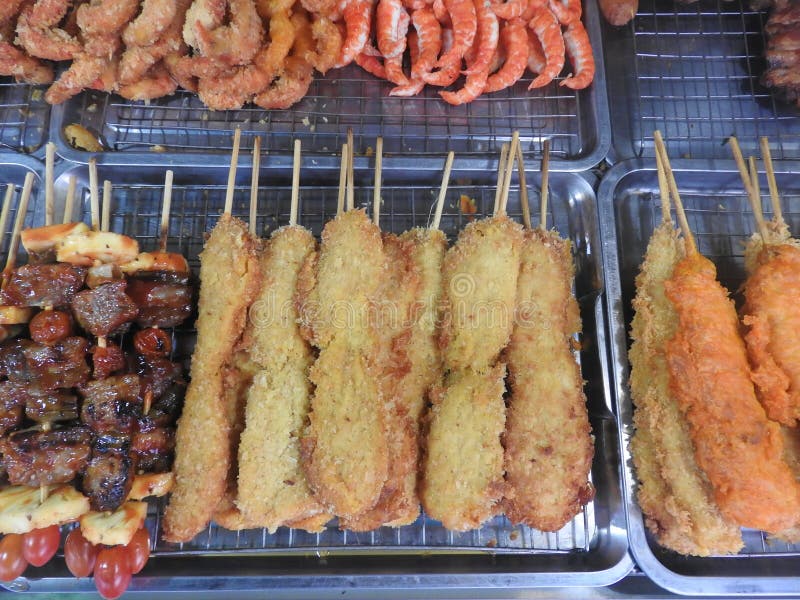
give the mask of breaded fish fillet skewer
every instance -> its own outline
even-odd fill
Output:
[[[241,335],[246,321],[246,311],[259,287],[261,273],[258,267],[258,241],[250,235],[245,224],[231,215],[232,193],[228,193],[225,211],[211,233],[200,257],[201,262],[196,345],[192,360],[192,378],[187,391],[183,412],[178,423],[174,467],[176,483],[164,516],[164,539],[174,542],[189,541],[207,526],[217,505],[224,495],[231,458],[229,437],[230,429],[223,400],[224,393],[222,371]],[[235,168],[237,143],[231,165]],[[237,128],[236,143],[240,134]]]
[[[497,359],[508,342],[511,332],[522,241],[522,228],[505,215],[505,206],[512,162],[509,158],[501,183],[504,190],[497,202],[498,213],[492,217],[471,223],[461,232],[456,243],[445,255],[442,279],[445,318],[440,343],[443,350],[444,368],[449,371],[443,385],[434,387],[420,493],[425,511],[449,529],[464,530],[475,528],[497,513],[504,493],[503,449],[501,438],[505,426],[504,381],[507,367]],[[509,156],[513,157],[519,138],[515,135]]]
[[[713,489],[695,461],[690,432],[669,382],[669,373],[666,360],[666,344],[675,334],[678,324],[675,310],[665,294],[664,283],[672,276],[675,266],[685,255],[684,245],[672,222],[666,178],[660,158],[657,153],[662,222],[652,234],[636,283],[636,295],[633,301],[634,315],[631,327],[632,344],[628,355],[631,365],[630,386],[632,399],[635,406],[634,418],[635,430],[631,443],[631,451],[639,484],[637,498],[648,527],[661,545],[680,553],[700,556],[737,552],[743,545],[738,526],[723,517],[713,498]]]
[[[723,515],[741,526],[777,532],[794,527],[800,519],[800,487],[783,458],[783,442],[778,424],[770,421],[756,397],[750,374],[744,342],[740,336],[738,316],[726,290],[717,282],[715,265],[698,253],[685,218],[677,189],[660,135],[656,135],[657,148],[667,172],[667,178],[687,244],[687,256],[677,263],[671,277],[665,281],[666,296],[675,308],[678,324],[675,335],[667,342],[667,363],[670,376],[670,386],[689,425],[696,461],[714,488],[714,497]]]
[[[557,231],[546,229],[546,165],[550,149],[546,144],[543,163],[542,214],[539,228],[525,231],[517,293],[517,307],[513,332],[505,355],[508,365],[511,391],[504,439],[506,480],[505,513],[513,523],[522,523],[544,531],[557,531],[572,519],[595,494],[589,479],[594,449],[580,369],[572,353],[571,337],[581,329],[579,308],[572,291],[574,272],[570,242],[560,237]],[[521,151],[516,154],[520,172],[524,172]]]

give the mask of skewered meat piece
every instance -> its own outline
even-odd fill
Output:
[[[2,293],[2,304],[16,306],[62,306],[70,303],[75,295],[83,286],[87,270],[69,264],[55,264],[28,264],[13,270]]]
[[[67,312],[58,310],[44,310],[35,315],[29,324],[29,331],[31,339],[35,342],[47,345],[52,345],[72,335],[73,333],[73,320],[71,314]]]
[[[128,289],[129,294],[139,308],[139,313],[136,319],[137,324],[143,327],[173,327],[179,325],[191,314],[192,306],[192,288],[184,283],[165,281],[137,277],[130,279]]]
[[[112,376],[100,381],[92,381],[83,386],[79,390],[84,399],[81,416],[83,423],[96,433],[103,433],[130,434],[134,431],[137,420],[141,415],[142,402],[139,397],[140,385],[140,379],[138,375],[132,374]]]
[[[87,465],[82,478],[82,490],[89,498],[92,509],[99,511],[113,511],[121,506],[130,491],[135,473],[135,461],[131,454],[131,440],[127,436],[105,435],[99,435],[92,446],[92,455]]]
[[[87,427],[80,426],[48,431],[28,430],[13,433],[0,441],[0,452],[11,484],[34,487],[68,482],[86,466],[91,450],[91,434]]]
[[[182,374],[182,368],[180,364],[172,362],[165,358],[161,357],[146,357],[140,355],[136,357],[136,365],[135,370],[139,375],[142,388],[141,391],[142,398],[149,391],[154,399],[160,398],[173,383],[181,380]]]
[[[104,285],[98,288],[83,291],[76,295],[71,304],[75,316],[81,327],[93,335],[98,336],[106,336],[117,330],[123,325],[135,319],[138,313],[137,305],[125,292],[127,284],[123,281]]]
[[[86,286],[93,289],[109,283],[124,281],[124,276],[117,265],[110,263],[104,263],[89,268],[86,277]]]
[[[171,353],[172,345],[169,333],[160,328],[150,327],[136,332],[134,336],[134,348],[138,354],[150,357],[166,357]]]
[[[182,381],[173,384],[157,399],[153,403],[150,410],[147,415],[157,426],[171,426],[176,423],[183,407],[183,402],[186,390],[186,385]]]
[[[17,427],[22,423],[23,415],[27,394],[24,387],[9,381],[4,381],[0,383],[0,435],[4,435],[8,431]]]
[[[772,88],[778,88],[781,94],[787,101],[800,103],[800,2],[781,0],[774,3],[765,28],[767,39],[766,57],[769,67],[765,73],[762,80],[765,86]]]
[[[123,370],[126,366],[126,362],[124,353],[119,346],[111,343],[107,343],[106,347],[96,346],[91,349],[92,359],[94,369],[93,373],[95,380],[101,380],[110,376],[115,372]]]
[[[56,390],[46,394],[29,394],[25,400],[25,416],[29,419],[41,423],[48,423],[77,420],[79,415],[77,396],[64,390]]]
[[[34,386],[40,390],[75,387],[87,381],[90,375],[86,357],[89,341],[80,337],[70,337],[49,347],[23,338],[4,347],[0,353],[0,372],[4,373],[11,381]]]
[[[157,420],[149,417],[143,417],[139,422],[139,431],[132,435],[132,450],[137,460],[137,467],[140,472],[165,472],[170,470],[173,457],[173,452],[175,444],[175,431],[173,427],[159,426]]]

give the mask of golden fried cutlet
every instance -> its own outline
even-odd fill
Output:
[[[505,437],[505,465],[508,496],[504,502],[505,513],[512,522],[525,524],[544,531],[557,531],[572,519],[593,496],[593,488],[588,481],[594,450],[580,370],[571,351],[571,337],[581,329],[578,305],[572,293],[574,271],[569,242],[560,238],[556,231],[526,231],[518,284],[515,326],[506,352],[512,393],[508,409]]]
[[[461,232],[455,245],[449,249],[445,257],[443,269],[443,321],[440,340],[445,370],[465,369],[484,370],[493,364],[510,339],[512,328],[522,241],[522,227],[504,215],[471,222]]]
[[[778,424],[769,420],[756,397],[750,375],[745,346],[739,332],[739,323],[734,306],[725,290],[716,279],[716,269],[710,261],[699,255],[692,255],[679,261],[672,275],[665,283],[666,295],[675,308],[678,319],[676,334],[667,344],[667,362],[670,375],[670,388],[689,424],[697,462],[713,486],[715,499],[723,515],[742,526],[777,532],[795,527],[800,519],[800,487],[783,458],[783,442]]]
[[[425,511],[430,517],[440,520],[447,529],[463,531],[480,527],[482,523],[498,513],[505,488],[503,477],[503,449],[501,438],[505,427],[504,382],[507,365],[500,363],[482,373],[469,369],[449,373],[444,386],[435,389],[431,397],[433,403],[426,443],[420,494]]]
[[[675,266],[684,254],[683,245],[671,223],[665,222],[654,231],[636,283],[637,294],[633,302],[635,313],[631,328],[632,344],[629,355],[631,366],[630,389],[635,408],[634,417],[635,431],[631,443],[631,451],[639,484],[637,497],[648,527],[662,546],[683,554],[704,555],[738,552],[743,546],[739,528],[721,514],[713,497],[713,490],[695,460],[689,429],[670,387],[665,354],[666,342],[675,335],[678,323],[674,308],[665,295],[664,283],[672,274]]]
[[[275,230],[260,260],[264,283],[258,296],[251,306],[243,343],[249,354],[249,359],[259,367],[247,392],[245,426],[238,449],[238,494],[236,503],[248,521],[273,531],[285,523],[323,514],[324,510],[311,494],[300,462],[300,438],[309,409],[311,385],[308,379],[308,370],[314,360],[309,344],[300,335],[294,298],[298,274],[302,266],[315,249],[315,240],[308,230],[298,227],[286,227]],[[325,522],[331,518],[326,513]]]
[[[230,429],[224,404],[222,370],[239,339],[245,324],[247,308],[259,289],[261,276],[258,266],[259,241],[249,234],[245,223],[224,214],[210,235],[200,258],[201,262],[196,344],[192,359],[192,378],[187,391],[182,415],[177,427],[174,471],[177,479],[164,518],[164,539],[173,542],[189,541],[206,527],[225,490],[230,461]]]

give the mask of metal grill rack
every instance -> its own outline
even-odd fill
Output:
[[[44,92],[44,87],[17,83],[12,78],[0,77],[0,149],[20,151],[29,154],[37,154],[47,140],[49,126],[50,106],[43,100]]]
[[[730,150],[723,145],[727,137],[737,134],[745,152],[757,150],[758,136],[769,136],[774,158],[800,159],[800,108],[782,102],[759,82],[767,64],[763,57],[766,41],[763,31],[768,13],[750,10],[748,0],[703,0],[690,4],[667,0],[641,0],[637,15],[628,27],[621,29],[603,25],[609,88],[617,91],[620,101],[611,105],[614,136],[614,161],[639,156],[654,157],[653,130],[660,129],[668,141],[671,155],[678,158],[730,158]]]
[[[486,155],[498,152],[501,144],[508,141],[513,130],[519,130],[524,152],[540,155],[543,139],[550,139],[553,159],[564,169],[578,171],[592,168],[604,158],[611,142],[596,3],[589,3],[585,18],[599,67],[592,88],[577,93],[559,85],[561,78],[543,89],[527,91],[532,77],[528,74],[511,88],[479,98],[469,104],[453,108],[439,97],[437,88],[429,86],[417,97],[400,98],[387,95],[394,85],[379,80],[354,65],[329,72],[325,77],[317,74],[307,96],[289,110],[266,111],[250,105],[239,111],[211,111],[193,94],[183,92],[149,103],[132,103],[115,96],[90,92],[83,93],[56,109],[51,136],[63,157],[85,162],[87,155],[70,147],[62,133],[65,124],[79,123],[98,134],[109,151],[129,153],[173,152],[228,153],[231,148],[233,127],[242,126],[242,148],[251,148],[255,135],[264,135],[265,152],[289,154],[294,138],[301,138],[305,153],[318,155],[320,160],[334,157],[345,140],[348,128],[354,129],[356,154],[366,154],[377,136],[384,136],[386,154],[409,155],[423,159],[453,151],[461,158],[477,160],[481,169]]]
[[[800,565],[800,545],[771,540],[763,531],[743,530],[745,548],[736,556],[683,557],[659,547],[645,527],[642,514],[635,499],[636,481],[627,447],[633,432],[633,409],[628,389],[627,334],[632,317],[631,301],[635,293],[634,281],[653,230],[660,222],[660,201],[654,161],[630,160],[615,166],[602,182],[598,194],[600,208],[615,384],[619,404],[620,434],[623,444],[625,488],[630,546],[638,565],[656,583],[674,592],[693,595],[721,595],[798,594],[796,574]],[[690,227],[696,238],[699,251],[715,263],[721,283],[735,293],[744,279],[744,243],[755,230],[755,223],[737,170],[732,161],[672,161]],[[800,189],[796,177],[800,163],[776,164],[778,186],[781,191],[784,216],[792,231],[800,232]],[[770,218],[766,197],[766,183],[762,174],[765,217]]]
[[[335,585],[345,572],[373,587],[376,576],[403,578],[402,587],[441,586],[457,571],[460,586],[526,588],[537,585],[604,585],[616,581],[630,570],[620,493],[616,422],[612,414],[605,375],[604,334],[601,301],[599,240],[592,187],[586,179],[570,173],[551,173],[549,222],[573,241],[577,261],[576,289],[584,317],[584,350],[580,353],[596,444],[596,458],[591,476],[598,493],[586,510],[557,533],[544,533],[522,526],[512,526],[505,517],[496,517],[480,529],[463,533],[448,532],[437,522],[422,516],[414,524],[397,529],[383,528],[370,533],[339,532],[335,520],[319,535],[281,528],[273,536],[264,530],[230,532],[213,525],[188,544],[176,545],[159,541],[164,502],[153,502],[147,523],[157,558],[149,566],[151,577],[134,578],[132,589],[162,589],[168,578],[170,589],[207,588],[209,576],[216,584],[276,586],[274,568],[280,564],[283,576],[301,567],[303,576],[295,585]],[[183,252],[196,272],[204,233],[212,228],[224,204],[227,169],[224,158],[201,166],[189,159],[169,166],[175,171],[169,250]],[[115,184],[110,228],[136,236],[144,250],[157,244],[164,165],[137,165],[136,169],[101,163],[98,176]],[[381,224],[384,230],[396,232],[428,224],[438,188],[438,180],[411,186],[399,184],[384,178]],[[449,188],[441,224],[451,241],[468,221],[491,213],[495,189],[462,180]],[[259,231],[265,235],[288,222],[290,199],[289,179],[263,169],[257,219]],[[318,235],[327,221],[335,215],[338,190],[332,186],[305,186],[301,175],[300,222]],[[35,591],[91,589],[91,582],[72,582],[59,560],[41,569],[42,579],[22,579],[20,585]],[[70,175],[76,175],[82,216],[89,219],[87,166],[63,163],[56,169],[56,202],[63,198]],[[233,213],[247,219],[250,168],[239,168]],[[356,172],[356,206],[372,206],[372,172]],[[189,359],[193,335],[190,329],[175,330],[176,360]],[[516,219],[521,217],[517,185],[513,186],[508,211]],[[461,213],[461,195],[474,199],[477,211],[473,216]],[[528,179],[532,202],[538,202],[538,177],[533,174]]]

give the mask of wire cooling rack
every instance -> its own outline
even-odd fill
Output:
[[[0,148],[34,154],[45,144],[48,135],[50,108],[44,100],[44,87],[17,83],[12,78],[0,77]]]
[[[617,160],[638,156],[654,156],[653,131],[660,128],[668,142],[671,156],[683,158],[731,158],[724,141],[731,135],[738,136],[745,152],[758,150],[758,136],[769,136],[774,158],[800,159],[800,108],[782,102],[777,95],[761,85],[760,79],[767,66],[763,55],[766,44],[764,30],[768,13],[750,10],[748,0],[703,0],[690,4],[672,0],[640,0],[638,13],[630,25],[622,29],[603,25],[609,87],[620,101],[612,103],[614,146]]]

